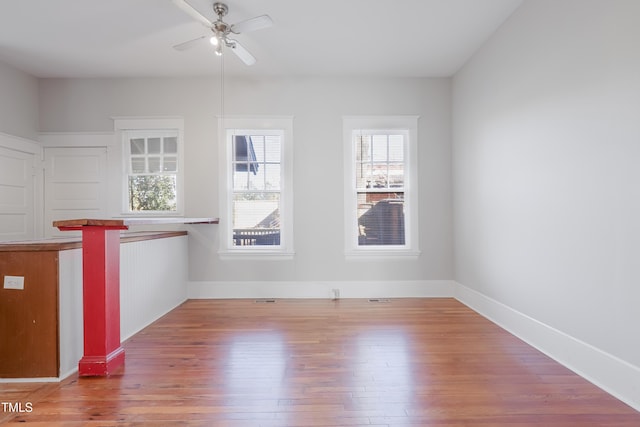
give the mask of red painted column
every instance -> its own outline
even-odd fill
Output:
[[[83,307],[84,329],[84,354],[79,363],[79,376],[107,376],[124,364],[125,354],[120,342],[120,315],[119,292],[120,264],[120,230],[129,228],[125,226],[90,226],[86,225],[81,227],[69,227],[63,229],[82,229],[83,273]]]

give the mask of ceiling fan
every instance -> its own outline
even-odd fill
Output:
[[[228,13],[228,8],[226,4],[218,2],[213,3],[213,11],[218,17],[216,21],[212,22],[189,4],[186,0],[173,0],[174,3],[193,18],[211,30],[212,36],[204,35],[195,39],[172,46],[177,50],[182,51],[190,48],[202,41],[208,38],[215,49],[216,55],[222,55],[222,49],[224,45],[229,48],[247,65],[253,65],[256,61],[255,57],[248,51],[236,40],[229,37],[231,35],[236,35],[241,33],[253,31],[269,27],[273,25],[272,19],[267,15],[263,15],[233,24],[229,24],[223,21],[223,17]]]

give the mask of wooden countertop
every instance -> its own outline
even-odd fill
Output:
[[[16,241],[0,242],[0,252],[19,252],[42,251],[56,251],[74,249],[82,247],[82,240],[80,236],[75,236],[71,237],[58,237],[45,239],[22,241]],[[120,239],[120,243],[126,243],[138,241],[158,239],[188,235],[187,231],[142,231],[140,232],[122,232]]]
[[[108,219],[88,218],[62,220],[53,222],[54,227],[74,229],[80,229],[86,226],[103,226],[128,228],[129,226],[142,225],[187,224],[219,224],[219,218],[193,218],[171,217],[140,217],[138,218],[112,218]],[[72,236],[68,237],[59,237],[21,241],[14,241],[0,242],[0,252],[21,251],[52,251],[73,249],[82,247],[82,240],[80,236]],[[122,231],[120,242],[125,243],[137,241],[158,239],[186,235],[188,231],[142,231],[136,232]]]
[[[128,218],[102,219],[86,218],[54,221],[53,226],[58,228],[65,227],[100,226],[126,227],[137,225],[152,225],[175,224],[219,224],[219,218],[192,218],[170,217],[141,217],[139,218]]]

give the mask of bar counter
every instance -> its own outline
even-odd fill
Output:
[[[0,289],[1,322],[9,328],[0,337],[0,378],[62,377],[68,369],[63,352],[67,349],[62,341],[84,342],[84,355],[77,364],[79,376],[107,376],[124,365],[124,350],[121,345],[120,304],[120,252],[122,243],[144,244],[148,240],[165,239],[164,248],[174,253],[173,257],[150,267],[167,277],[176,269],[183,272],[184,280],[172,280],[179,285],[186,280],[186,231],[128,231],[129,226],[175,224],[218,224],[216,218],[137,218],[97,219],[85,218],[57,221],[52,224],[64,231],[81,231],[82,236],[58,237],[25,241],[0,242],[0,275],[7,281],[23,280],[24,287],[20,289],[5,286]],[[65,270],[60,263],[64,253],[72,253],[82,264],[81,292],[74,290],[81,300],[68,297],[69,282],[58,279]],[[65,319],[67,311],[79,311],[82,305],[82,330],[70,335],[57,324]],[[154,300],[160,290],[142,293],[135,307],[159,306]],[[162,305],[158,310],[164,311],[184,297],[177,295],[178,300]],[[72,301],[73,305],[64,310],[58,310]],[[143,280],[143,276],[136,275],[136,282]],[[66,325],[74,326],[73,321],[66,321]],[[155,272],[146,270],[144,276]],[[157,253],[152,256],[158,257],[163,254]]]

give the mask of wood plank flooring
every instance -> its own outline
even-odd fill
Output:
[[[32,412],[0,412],[0,422],[53,426],[170,425],[197,425],[222,427],[273,426],[376,426],[380,427],[453,426],[526,426],[583,427],[587,426],[640,427],[640,414],[452,299],[393,299],[386,303],[372,303],[366,300],[278,300],[274,303],[257,303],[251,300],[190,300],[125,342],[126,365],[109,378],[85,378],[71,377],[58,384],[0,384],[0,401],[31,403]]]

